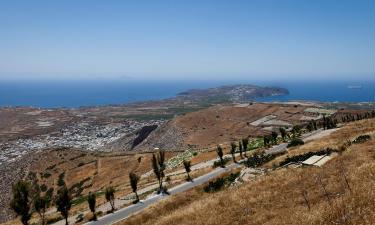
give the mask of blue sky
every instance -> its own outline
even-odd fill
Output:
[[[10,0],[0,2],[0,78],[88,79],[250,79],[367,79],[375,77],[375,1],[349,0],[265,0],[259,1],[189,0],[157,1],[159,0],[113,1],[78,0],[70,1],[24,1]]]

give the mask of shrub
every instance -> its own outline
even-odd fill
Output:
[[[226,177],[222,178],[218,178],[214,181],[210,181],[208,185],[204,187],[204,191],[209,193],[216,192],[222,189],[225,185],[229,185],[233,183],[240,174],[240,172],[236,172],[238,173],[232,173]]]
[[[48,189],[45,195],[47,198],[52,199],[53,194],[54,190],[55,189],[51,187],[51,188]]]
[[[40,190],[43,192],[46,192],[48,188],[45,184],[43,184],[40,186]]]
[[[290,143],[289,143],[287,147],[288,147],[288,148],[297,146],[305,144],[304,143],[304,142],[303,140],[298,138],[293,138],[295,139],[292,139]]]
[[[277,156],[275,155],[267,154],[269,155],[263,154],[254,154],[248,158],[245,162],[244,164],[248,167],[257,167],[263,165],[263,164],[272,160]]]
[[[224,186],[225,182],[223,178],[219,178],[215,181],[210,181],[208,185],[204,187],[204,191],[207,192],[214,192],[218,191]]]
[[[57,184],[59,185],[57,186],[61,186],[60,187],[65,185],[64,176],[65,178],[65,173],[64,172],[60,174],[58,180]]]
[[[214,161],[213,166],[213,168],[222,167],[222,166],[227,164],[231,159],[229,158],[223,158],[223,161],[219,160]]]
[[[357,137],[353,142],[354,144],[358,144],[363,143],[371,139],[370,135],[361,135]]]
[[[41,177],[47,179],[48,178],[52,175],[48,172],[46,172],[40,176],[43,176]]]

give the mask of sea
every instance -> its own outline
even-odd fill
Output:
[[[276,96],[257,99],[257,101],[263,101],[267,102],[278,101],[292,101],[297,100],[331,102],[375,102],[375,81],[361,81],[357,82],[349,81],[245,81],[226,80],[222,81],[143,81],[130,80],[110,81],[37,81],[0,81],[0,106],[4,107],[13,106],[28,106],[42,108],[74,108],[86,106],[94,106],[122,104],[148,100],[156,100],[174,97],[177,93],[191,89],[199,89],[235,84],[253,84],[262,86],[277,87],[283,87],[288,89],[291,94],[283,96]]]

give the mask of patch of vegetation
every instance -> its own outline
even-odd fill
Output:
[[[62,172],[59,176],[58,180],[57,185],[60,186],[60,187],[65,185],[64,176],[65,178],[65,172]]]
[[[358,144],[363,143],[371,139],[371,136],[369,135],[361,135],[357,137],[353,142],[353,144]]]
[[[86,188],[82,185],[84,185],[84,183],[90,180],[89,176],[88,178],[86,178],[78,183],[77,183],[73,185],[69,188],[70,193],[74,194],[74,197],[76,197],[80,196],[83,191]]]
[[[240,172],[236,172],[238,173],[232,173],[228,176],[223,178],[218,178],[214,181],[210,181],[208,185],[204,187],[204,191],[208,193],[216,192],[222,189],[223,187],[228,186],[234,182],[236,178],[240,175]]]
[[[87,202],[88,196],[89,195],[82,195],[72,200],[72,205],[77,205]],[[105,192],[99,191],[101,192],[97,192],[95,193],[96,197],[98,197],[105,194],[103,193]]]
[[[251,139],[248,145],[248,150],[253,150],[264,147],[264,143],[263,138],[254,138],[256,139]]]
[[[248,167],[258,167],[272,160],[278,156],[274,154],[270,155],[272,154],[265,155],[267,154],[253,154],[252,156],[248,157],[248,159],[243,163]]]
[[[116,116],[118,117],[126,119],[132,119],[141,121],[158,120],[168,120],[173,118],[175,116],[172,114],[133,114],[135,115],[130,115]]]
[[[291,141],[287,146],[288,148],[302,145],[304,144],[304,141],[303,140],[298,138],[295,138],[291,140]]]
[[[45,173],[41,174],[41,177],[45,179],[49,178],[51,175],[49,172],[43,172]]]
[[[46,192],[48,188],[45,184],[43,184],[40,186],[40,190],[43,192]]]
[[[339,151],[334,149],[329,148],[316,152],[308,152],[303,154],[290,157],[288,155],[287,157],[284,161],[280,162],[279,166],[283,166],[290,163],[296,163],[307,160],[309,158],[314,155],[318,155],[319,156],[324,155],[328,155],[334,152],[339,152]]]
[[[54,190],[54,187],[53,189],[52,187],[48,189],[45,196],[49,199],[52,199]]]
[[[203,107],[172,107],[168,108],[168,113],[171,113],[176,115],[180,115],[188,113],[199,110],[205,108]]]
[[[28,179],[32,181],[33,181],[37,180],[37,176],[35,172],[30,171],[28,175]]]
[[[210,181],[208,185],[204,187],[204,191],[209,193],[210,192],[216,192],[220,190],[224,187],[225,182],[223,178],[219,178],[214,181]]]
[[[167,170],[168,169],[170,169],[175,168],[183,163],[183,161],[190,161],[193,156],[199,154],[196,151],[188,150],[185,151],[169,159],[166,163]]]
[[[213,167],[214,168],[221,167],[222,165],[222,164],[220,160],[216,160],[215,162],[214,160]],[[224,158],[223,159],[223,164],[226,165],[230,160],[231,162],[231,158],[226,157]]]

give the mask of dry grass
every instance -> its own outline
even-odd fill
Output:
[[[261,136],[269,132],[264,131],[261,126],[253,126],[249,123],[269,115],[275,115],[280,120],[286,121],[292,124],[299,124],[302,116],[311,114],[303,112],[307,108],[303,106],[294,107],[293,105],[285,105],[261,103],[253,103],[255,104],[244,107],[236,107],[232,105],[218,105],[201,110],[189,113],[185,115],[177,117],[171,121],[171,124],[179,130],[183,136],[183,141],[184,145],[188,145],[197,146],[198,148],[215,147],[218,143],[222,143],[234,141],[248,137],[256,137]]]
[[[199,188],[169,198],[128,219],[120,224],[126,225],[131,224],[168,225],[177,224],[207,225],[214,224],[269,224],[281,225],[300,224],[343,224],[348,225],[375,224],[375,149],[374,151],[375,142],[374,138],[363,144],[353,145],[341,155],[337,157],[321,168],[313,168],[285,169],[275,171],[237,188],[228,189],[214,194],[206,194]],[[310,143],[292,151],[295,154],[316,149],[338,146],[348,139],[352,139],[361,134],[375,131],[375,120],[366,120],[347,125],[328,137]],[[351,190],[347,187],[342,171],[346,174]],[[303,193],[304,192],[311,210],[306,203]],[[328,195],[324,192],[324,187]]]

